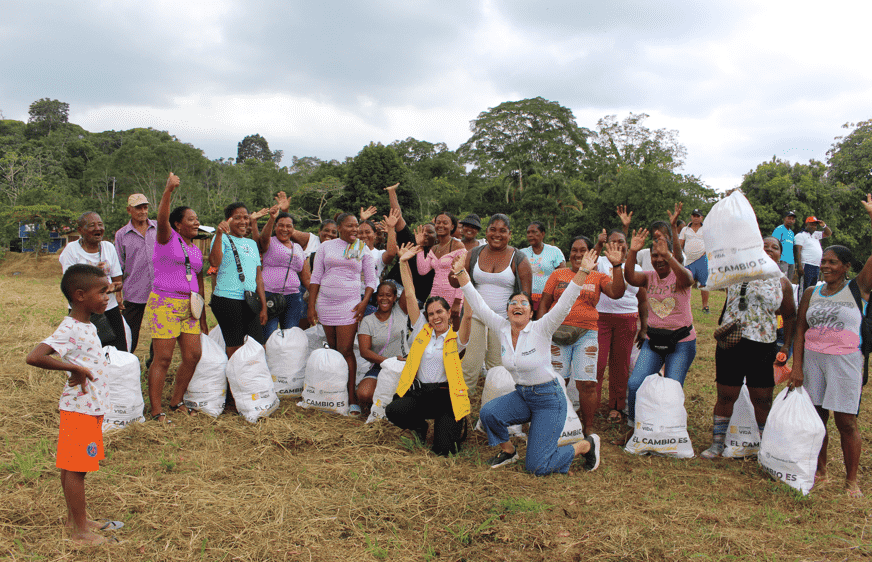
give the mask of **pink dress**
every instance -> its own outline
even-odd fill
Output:
[[[372,255],[366,251],[356,252],[360,255],[353,257],[345,257],[350,244],[339,238],[322,243],[315,255],[314,267],[310,283],[320,285],[316,305],[319,322],[326,326],[346,326],[356,324],[353,308],[361,302],[360,289],[361,273],[366,287],[377,288],[377,279]]]
[[[449,277],[451,265],[455,257],[465,249],[462,243],[453,244],[457,249],[437,258],[432,248],[425,256],[421,252],[417,256],[417,268],[420,275],[428,274],[431,270],[435,270],[435,273],[430,296],[436,296],[443,297],[448,302],[449,306],[453,305],[455,298],[459,299],[462,304],[463,298],[463,293],[461,289],[451,287],[449,283]]]

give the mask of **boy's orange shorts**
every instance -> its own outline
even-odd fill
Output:
[[[99,470],[99,461],[105,458],[102,434],[102,428],[103,416],[96,416],[75,412],[71,412],[60,410],[60,428],[58,442],[56,467],[62,469],[77,472],[90,472]]]

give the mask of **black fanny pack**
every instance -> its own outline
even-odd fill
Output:
[[[692,326],[686,326],[675,330],[671,330],[659,328],[654,328],[648,327],[647,332],[650,349],[662,356],[669,354],[675,351],[676,345],[679,341],[689,336],[692,330]]]

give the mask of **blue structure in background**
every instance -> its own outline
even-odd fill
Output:
[[[29,246],[28,241],[31,233],[36,231],[41,226],[38,224],[26,224],[19,222],[19,237],[21,244],[21,252],[33,252],[35,249]],[[49,233],[51,239],[46,243],[42,243],[42,250],[49,253],[55,253],[61,250],[65,243],[65,239],[57,232],[53,231]]]

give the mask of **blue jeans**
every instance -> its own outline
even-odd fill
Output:
[[[525,464],[527,470],[538,476],[550,474],[556,472],[567,473],[574,456],[574,449],[572,445],[558,447],[558,441],[566,421],[567,409],[567,401],[561,384],[556,379],[550,382],[529,386],[516,385],[515,391],[486,403],[481,409],[480,418],[487,434],[490,447],[509,441],[508,426],[530,422]]]
[[[683,386],[684,380],[696,354],[696,340],[677,343],[675,351],[664,358],[650,349],[647,338],[643,344],[628,383],[628,422],[635,421],[635,406],[636,394],[644,379],[653,374],[658,373],[665,363],[666,367],[665,372],[666,377],[677,381]]]
[[[817,284],[819,276],[819,269],[820,271],[819,265],[803,264],[803,276],[801,284],[799,285],[797,299],[796,301],[798,310],[798,304],[800,301],[805,290],[809,287],[813,287]]]
[[[303,312],[303,305],[302,296],[299,292],[294,294],[285,295],[286,301],[286,307],[284,313],[280,316],[269,318],[266,324],[263,328],[264,340],[268,340],[271,334],[278,329],[280,324],[282,329],[287,329],[298,326]],[[267,297],[275,293],[266,292]]]

